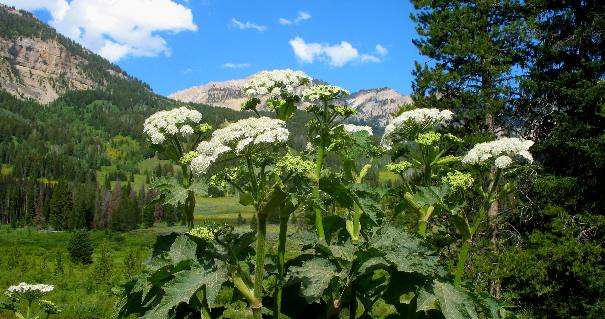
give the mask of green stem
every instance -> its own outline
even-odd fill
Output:
[[[188,196],[185,201],[183,208],[185,215],[188,228],[190,231],[194,226],[194,212],[196,203],[195,202],[195,194],[191,191],[189,191]]]
[[[460,286],[463,274],[464,274],[464,269],[466,261],[468,256],[471,240],[472,239],[467,239],[463,244],[459,252],[457,266],[454,281],[454,285],[459,286]]]
[[[427,221],[422,219],[419,219],[418,222],[418,233],[421,237],[425,237],[426,235]]]
[[[325,150],[322,142],[319,148],[316,160],[315,167],[315,175],[317,179],[312,192],[312,196],[315,203],[314,209],[315,215],[315,223],[317,234],[320,240],[321,241],[325,241],[325,235],[323,225],[322,213],[320,208],[318,207],[320,199],[319,193],[320,181],[319,183],[323,162],[325,155]]]
[[[469,230],[470,234],[469,238],[465,240],[459,252],[457,266],[454,280],[454,284],[458,286],[460,285],[464,271],[465,264],[469,254],[470,243],[471,243],[473,237],[481,223],[486,217],[488,208],[494,200],[494,194],[495,194],[501,171],[497,169],[493,182],[492,182],[485,198],[479,209],[479,213]]]
[[[238,270],[232,274],[233,282],[236,289],[245,297],[252,309],[262,307],[262,305],[258,299],[254,296],[254,292],[242,277],[242,273]]]
[[[279,239],[277,264],[278,268],[278,281],[274,299],[275,301],[273,316],[273,318],[279,318],[281,313],[282,295],[283,292],[282,281],[285,275],[285,258],[286,244],[288,223],[289,215],[280,217],[280,224]]]
[[[31,311],[32,300],[28,300],[28,304],[27,308],[26,319],[30,319]]]
[[[254,297],[259,301],[258,304],[252,307],[254,318],[258,319],[262,318],[262,294],[264,270],[265,252],[266,226],[266,221],[267,217],[265,212],[257,212],[258,219],[257,228],[257,240],[256,259],[255,270],[254,293]]]
[[[206,289],[205,286],[202,290],[201,309],[200,308],[201,315],[201,319],[211,319],[209,307],[207,302],[206,293]]]

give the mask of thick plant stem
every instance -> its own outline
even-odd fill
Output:
[[[418,233],[421,237],[425,237],[426,235],[427,221],[422,219],[419,219],[418,224]]]
[[[316,160],[315,167],[315,175],[317,179],[312,192],[313,199],[316,205],[319,203],[319,187],[320,187],[319,183],[323,162],[325,155],[325,150],[322,144],[319,148]],[[322,213],[320,207],[314,207],[315,217],[315,221],[316,231],[320,241],[325,241],[325,235],[323,226],[323,222]]]
[[[201,307],[200,311],[201,313],[201,319],[211,319],[209,307],[208,305],[206,296],[207,296],[206,292],[206,288],[204,287],[202,290]]]
[[[259,304],[253,307],[254,318],[258,319],[262,318],[262,293],[264,272],[265,250],[266,228],[266,221],[267,217],[265,212],[258,212],[257,237],[256,261],[255,266],[254,296],[258,301],[259,299]]]
[[[283,289],[282,285],[282,281],[285,275],[285,260],[286,242],[287,236],[288,218],[289,216],[282,217],[280,219],[280,223],[279,240],[277,261],[278,275],[278,281],[276,289],[274,298],[275,302],[273,314],[273,318],[279,318],[281,313],[282,297]]]
[[[185,201],[183,208],[185,215],[188,228],[190,231],[194,226],[194,212],[196,203],[195,202],[195,194],[191,191],[189,191],[188,196]]]
[[[463,244],[459,252],[457,266],[454,279],[454,283],[456,286],[460,286],[463,274],[464,274],[464,270],[465,264],[467,259],[471,241],[471,239],[467,239]]]

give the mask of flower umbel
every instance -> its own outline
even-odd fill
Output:
[[[193,127],[197,127],[197,124],[202,120],[202,114],[198,111],[189,109],[185,107],[182,107],[171,110],[157,112],[146,119],[144,123],[144,128],[143,132],[147,134],[153,144],[162,144],[168,136],[180,135],[184,137],[194,134],[195,131]]]
[[[250,97],[254,97],[269,96],[269,98],[278,98],[283,94],[292,95],[299,94],[302,88],[306,86],[311,80],[311,78],[303,72],[287,69],[283,70],[263,71],[256,74],[251,78],[243,89],[245,94]]]
[[[494,159],[494,163],[497,167],[502,169],[511,166],[514,160],[532,163],[534,159],[528,149],[533,145],[534,141],[517,138],[513,138],[505,137],[494,141],[476,144],[462,159],[462,163],[475,165],[484,163]]]
[[[440,125],[446,125],[453,117],[453,112],[446,110],[431,109],[425,108],[421,108],[404,112],[392,120],[386,127],[381,143],[386,148],[391,148],[395,138],[399,138],[405,140],[414,140],[418,134],[423,133],[437,129]]]
[[[310,88],[304,91],[303,96],[305,100],[314,102],[317,101],[327,101],[344,97],[350,94],[349,92],[337,86],[325,85],[319,85]]]
[[[442,178],[442,182],[449,186],[453,191],[462,190],[466,190],[473,186],[474,180],[471,174],[458,171],[454,171],[452,172],[448,172],[447,175]]]
[[[17,285],[10,286],[7,290],[12,293],[16,294],[19,297],[29,301],[37,300],[42,296],[54,290],[54,285],[38,284],[29,284],[22,282]]]
[[[281,120],[265,117],[244,119],[228,125],[221,129],[216,130],[212,135],[210,141],[201,142],[198,146],[197,151],[198,155],[191,162],[191,168],[193,173],[197,175],[205,174],[210,166],[222,155],[230,154],[237,155],[246,151],[255,146],[259,146],[263,147],[287,142],[289,135],[289,131],[285,128],[286,123]]]
[[[351,124],[344,124],[343,127],[345,131],[352,134],[352,133],[361,132],[366,132],[371,136],[373,135],[373,131],[371,127],[369,126],[363,126]]]

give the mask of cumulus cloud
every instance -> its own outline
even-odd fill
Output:
[[[374,55],[366,53],[362,54],[347,41],[342,41],[337,44],[315,43],[308,43],[300,37],[296,37],[288,42],[292,48],[297,59],[302,63],[312,63],[316,61],[325,62],[334,67],[341,67],[351,62],[381,62],[380,58],[379,58]]]
[[[240,21],[235,18],[232,18],[231,21],[232,26],[243,30],[248,29],[254,29],[260,32],[264,32],[267,28],[266,26],[253,23],[249,21],[244,22]]]
[[[250,64],[248,63],[225,63],[221,65],[222,68],[233,69],[238,69],[250,67]]]
[[[279,23],[283,25],[297,24],[303,21],[309,20],[312,18],[311,14],[307,11],[299,11],[297,17],[292,20],[291,20],[284,18],[279,17]]]
[[[375,48],[375,51],[378,55],[382,56],[386,56],[388,53],[388,49],[387,49],[383,46],[381,44],[377,44]]]
[[[50,24],[58,31],[111,61],[115,61],[128,56],[156,56],[161,54],[170,55],[170,50],[165,39],[157,33],[166,32],[196,31],[197,27],[193,22],[192,13],[190,9],[172,0],[130,0],[126,1],[104,0],[5,0],[6,4],[27,10],[47,10],[52,16]]]

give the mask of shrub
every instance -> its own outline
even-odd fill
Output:
[[[86,265],[92,263],[93,246],[88,231],[76,231],[70,240],[67,248],[69,252],[72,262]]]

